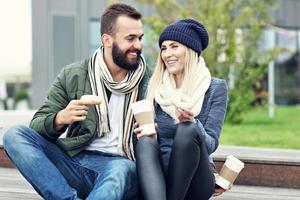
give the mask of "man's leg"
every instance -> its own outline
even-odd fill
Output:
[[[71,158],[64,153],[54,144],[48,141],[32,129],[24,126],[14,126],[5,131],[3,140],[4,144],[4,148],[10,158],[23,175],[27,180],[44,199],[78,199],[76,189],[81,188],[81,183],[80,166]],[[71,188],[69,182],[73,184]]]
[[[85,151],[84,158],[81,158],[81,164],[87,168],[91,169],[98,172],[98,174],[94,182],[94,186],[87,199],[88,200],[98,199],[99,200],[117,200],[126,199],[131,200],[135,198],[137,194],[138,188],[137,184],[136,167],[134,162],[123,157],[111,155],[99,152],[89,151],[91,152]]]

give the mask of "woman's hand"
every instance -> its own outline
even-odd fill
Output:
[[[157,140],[157,134],[156,132],[150,135],[143,132],[142,128],[140,128],[138,123],[136,121],[134,125],[134,131],[133,129],[134,135],[135,133],[138,139],[143,136],[147,136],[152,138],[156,140]],[[155,123],[155,128],[157,128],[157,123]]]
[[[217,185],[215,185],[215,190],[212,196],[215,197],[220,195],[224,193],[223,192],[227,191],[226,190],[222,188]]]
[[[177,107],[175,112],[177,119],[178,117],[179,122],[183,122],[188,121],[195,122],[194,115],[190,110],[186,110],[178,108]]]
[[[215,185],[215,190],[212,196],[215,197],[220,195],[224,193],[223,192],[230,190],[232,187],[232,183],[229,187],[228,190],[226,190],[216,184]],[[216,173],[215,173],[214,172],[215,179],[220,175]]]

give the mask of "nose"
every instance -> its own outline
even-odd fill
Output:
[[[170,49],[168,48],[167,48],[163,51],[164,57],[168,58],[167,57],[173,56],[172,55],[172,53]]]
[[[134,45],[133,45],[135,49],[141,50],[143,46],[141,41],[140,40],[136,40],[138,41],[135,41]]]

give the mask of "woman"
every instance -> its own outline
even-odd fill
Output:
[[[192,19],[184,19],[170,25],[164,29],[160,36],[159,41],[160,53],[157,60],[157,65],[148,85],[147,98],[154,102],[157,127],[157,132],[150,137],[143,134],[143,130],[136,125],[134,133],[137,134],[138,140],[135,151],[136,155],[138,175],[143,195],[146,200],[158,200],[162,199],[175,200],[183,199],[200,200],[208,199],[213,195],[219,195],[224,191],[218,187],[216,190],[213,163],[209,155],[215,151],[218,145],[218,141],[226,112],[227,100],[227,85],[225,81],[217,78],[212,78],[208,69],[205,64],[204,60],[201,56],[201,52],[208,46],[208,34],[204,26],[198,22]]]

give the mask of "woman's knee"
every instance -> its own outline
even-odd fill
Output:
[[[154,139],[150,137],[146,136],[141,136],[143,137],[140,137],[137,143],[136,147],[136,151],[139,152],[146,152],[144,151],[148,152],[149,151],[158,150],[159,148],[158,142]]]
[[[188,147],[194,144],[201,145],[201,139],[199,129],[195,123],[187,122],[182,123],[178,124],[178,129],[177,127],[176,135],[174,141],[174,145],[186,147]]]
[[[157,141],[149,137],[145,136],[144,136],[140,138],[137,144],[137,146],[135,152],[137,163],[138,168],[142,168],[140,167],[143,166],[147,164],[152,164],[156,162],[156,160],[159,160],[159,156],[160,152],[159,146]]]

